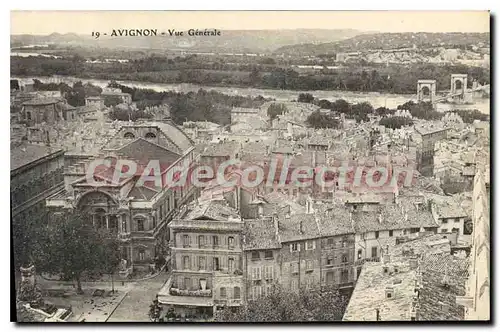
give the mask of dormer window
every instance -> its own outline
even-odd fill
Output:
[[[124,134],[124,138],[129,139],[134,139],[135,137],[136,136],[132,133],[130,132],[128,132]]]
[[[151,132],[150,132],[146,134],[145,137],[147,139],[155,139],[157,137],[156,134],[155,134]]]

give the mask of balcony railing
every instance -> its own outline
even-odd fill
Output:
[[[365,263],[366,262],[380,262],[381,257],[374,257],[370,258],[367,258],[358,260],[353,264],[357,265],[361,265]]]
[[[206,297],[211,297],[212,295],[212,291],[211,289],[201,290],[188,290],[180,289],[172,287],[171,289],[170,287],[170,294],[176,296],[185,296]]]

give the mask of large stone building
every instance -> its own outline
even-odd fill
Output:
[[[65,108],[65,101],[60,98],[37,98],[26,101],[22,105],[21,118],[28,123],[28,125],[38,124],[43,122],[51,124],[60,121],[64,119],[63,112]]]
[[[150,161],[158,161],[162,181],[178,171],[182,174],[187,174],[195,161],[194,148],[190,139],[176,126],[167,120],[163,122],[149,123],[140,123],[121,127],[101,150],[98,156],[81,160],[65,168],[64,189],[47,199],[47,206],[54,212],[62,211],[66,209],[82,211],[90,215],[92,223],[97,227],[104,227],[114,230],[122,241],[121,252],[122,259],[126,261],[126,268],[123,273],[130,273],[133,268],[146,269],[156,256],[166,254],[168,250],[169,233],[166,226],[172,218],[178,207],[193,199],[197,191],[189,180],[181,184],[149,181],[143,177],[143,173]],[[122,173],[124,164],[137,164],[136,172],[130,171]],[[111,164],[105,165],[101,160],[107,160]]]
[[[14,230],[27,228],[29,224],[47,222],[47,211],[45,205],[45,199],[59,190],[63,187],[64,150],[43,146],[28,144],[22,144],[12,148],[10,161],[11,167],[11,220]],[[22,241],[16,231],[13,241]],[[17,257],[15,258],[22,261],[25,257]]]
[[[434,172],[434,164],[435,146],[436,142],[447,139],[448,128],[436,127],[435,128],[433,124],[428,126],[415,126],[415,133],[417,134],[415,137],[418,143],[417,148],[417,169],[422,175],[427,176],[433,176]]]
[[[243,223],[237,211],[221,201],[207,201],[200,204],[194,202],[182,210],[169,226],[172,233],[171,247],[172,261],[172,275],[160,292],[158,300],[162,304],[174,309],[177,314],[186,315],[204,315],[211,316],[218,306],[239,306],[241,301],[243,284],[241,238]]]

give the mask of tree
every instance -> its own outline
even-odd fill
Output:
[[[340,121],[331,114],[323,114],[318,110],[316,111],[315,111],[309,115],[306,121],[308,124],[314,128],[339,128],[340,126]]]
[[[283,104],[272,103],[268,108],[267,113],[271,120],[276,119],[278,115],[281,115],[287,112],[288,111],[287,107]]]
[[[404,126],[409,126],[413,125],[413,122],[411,118],[399,116],[394,116],[392,117],[386,117],[382,118],[379,122],[379,124],[384,126],[388,128],[397,129],[398,129]]]
[[[120,96],[116,95],[106,95],[104,98],[104,103],[106,107],[112,107],[122,103],[122,100]]]
[[[310,289],[302,289],[298,292],[293,292],[276,285],[270,294],[257,300],[251,301],[243,305],[234,311],[230,308],[226,308],[216,313],[215,320],[219,322],[293,322],[316,321],[336,321],[341,320],[347,306],[348,300],[348,295],[343,295],[336,289],[331,287],[320,289],[319,285]]]
[[[161,317],[161,313],[163,310],[163,308],[159,305],[158,296],[157,294],[156,297],[153,301],[151,305],[150,304],[149,315],[150,319],[154,322],[159,322]]]
[[[106,230],[97,230],[92,224],[88,215],[76,212],[59,215],[54,215],[45,231],[48,233],[47,240],[43,248],[39,254],[37,267],[43,272],[56,273],[72,277],[77,283],[77,292],[82,294],[81,279],[82,273],[89,272],[108,273],[115,262],[115,255],[117,255],[118,247],[116,235],[110,233]]]
[[[314,100],[314,96],[312,94],[308,93],[300,93],[298,98],[298,102],[308,103],[312,103]]]

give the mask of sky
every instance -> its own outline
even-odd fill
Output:
[[[212,11],[208,12],[196,11],[179,11],[175,12],[155,11],[11,11],[11,34],[28,34],[45,35],[53,33],[66,33],[89,34],[93,31],[110,31],[114,29],[155,29],[164,30],[169,29],[184,30],[192,28],[217,28],[223,30],[297,29],[355,29],[364,31],[385,32],[489,32],[490,19],[488,11],[301,11]]]

